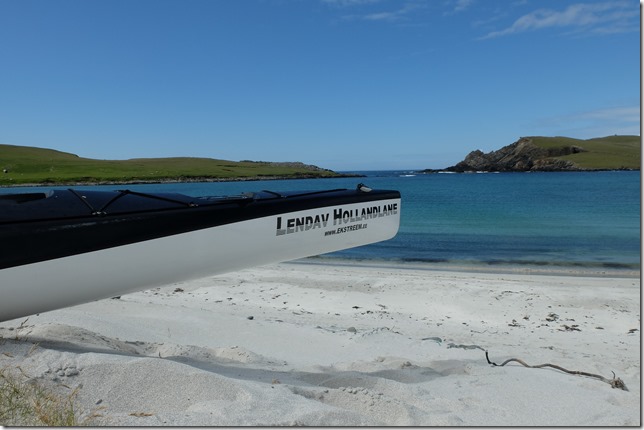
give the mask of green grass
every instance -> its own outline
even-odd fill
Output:
[[[41,184],[58,184],[149,181],[215,179],[245,179],[268,177],[296,178],[301,177],[331,177],[339,175],[329,170],[318,169],[299,163],[287,163],[281,164],[262,162],[245,161],[239,162],[206,158],[179,157],[175,158],[147,158],[123,160],[99,160],[80,157],[76,155],[49,149],[8,145],[0,145],[0,185]]]
[[[76,398],[80,388],[73,389],[61,383],[54,386],[46,386],[44,380],[30,377],[18,364],[17,366],[5,366],[0,368],[0,426],[81,426],[104,425],[108,422],[98,412],[102,407],[85,414],[77,405]],[[28,317],[15,330],[15,336],[11,339],[0,337],[0,347],[7,341],[23,342],[27,340],[33,326],[27,325]],[[26,356],[38,349],[38,344],[33,344]],[[1,354],[8,357],[14,356],[4,350]]]
[[[579,168],[592,170],[631,169],[639,170],[641,162],[641,136],[609,136],[584,140],[565,137],[538,137],[529,137],[535,145],[542,148],[553,149],[575,146],[582,148],[586,151],[572,154],[554,157],[560,159],[571,161],[576,164]]]
[[[17,368],[20,372],[10,372],[8,368],[0,369],[0,426],[79,426],[98,425],[101,415],[94,413],[87,415],[83,414],[76,405],[77,390],[73,390],[70,394],[64,395],[56,393],[46,388],[40,383],[24,375],[21,369]]]

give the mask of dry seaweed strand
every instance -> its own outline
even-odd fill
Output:
[[[485,350],[485,354],[488,364],[501,367],[511,362],[516,362],[528,368],[536,368],[551,367],[570,374],[585,376],[598,379],[611,385],[612,388],[618,388],[625,391],[629,391],[623,381],[613,373],[613,378],[609,379],[602,376],[581,371],[574,371],[568,370],[560,366],[548,363],[536,365],[529,365],[522,360],[517,358],[511,358],[499,364],[490,361],[487,350]]]

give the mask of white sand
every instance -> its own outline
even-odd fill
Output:
[[[101,413],[104,425],[156,426],[285,425],[548,426],[640,426],[640,277],[625,278],[484,273],[288,263],[183,283],[33,316],[20,328],[23,319],[0,323],[0,368],[20,368],[31,377],[65,392],[79,387],[77,400],[83,411]],[[615,389],[604,381],[548,368],[526,368],[517,363],[495,368],[486,362],[484,351],[473,345],[489,350],[491,360],[500,363],[509,358],[519,358],[532,365],[547,363],[611,378],[613,370],[630,391]]]

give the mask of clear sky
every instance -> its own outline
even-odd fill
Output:
[[[472,150],[492,151],[529,135],[587,138],[618,134],[640,135],[640,3],[634,0],[39,0],[0,0],[0,143],[51,148],[99,159],[184,156],[263,161],[300,161],[335,170],[404,169],[442,168],[458,163]]]

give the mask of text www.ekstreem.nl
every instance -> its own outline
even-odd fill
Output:
[[[325,232],[325,236],[333,235],[338,234],[344,233],[350,231],[354,231],[363,229],[367,228],[368,223],[362,223],[364,224],[360,224],[352,225],[344,227],[340,227],[336,229],[327,231]]]

